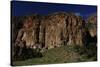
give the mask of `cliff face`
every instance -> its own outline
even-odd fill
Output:
[[[87,19],[88,30],[91,36],[93,37],[97,36],[97,18],[96,14],[94,15],[92,15],[89,17]]]
[[[39,36],[39,24],[40,24],[38,15],[31,15],[33,16],[28,16],[14,17],[12,19],[12,42],[16,44],[17,41],[17,45],[21,46],[23,45],[19,45],[22,43],[28,47],[33,47],[33,45],[39,41],[38,37],[39,38],[38,34]]]
[[[58,46],[65,45],[63,44],[68,45],[76,45],[83,46],[84,42],[84,36],[85,32],[84,28],[85,30],[84,26],[85,28],[85,23],[81,17],[77,16],[73,15],[75,14],[61,13],[55,13],[53,14],[48,16],[42,20],[40,27],[40,43],[42,40],[42,44],[44,41],[45,46],[51,48]]]
[[[24,46],[25,44],[26,46],[34,48],[34,46],[36,46],[41,45],[43,49],[44,48],[48,48],[48,49],[61,46],[64,45],[75,45],[84,46],[86,37],[85,34],[86,36],[85,21],[79,16],[77,16],[71,13],[60,12],[56,12],[58,13],[55,13],[45,16],[34,15],[30,16],[16,17],[12,17],[12,39],[15,44],[16,40],[19,41],[20,41],[24,42]],[[31,21],[32,23],[33,24],[29,24],[30,23],[29,19],[29,17]],[[26,28],[22,26],[26,24]],[[26,20],[28,20],[27,23],[27,25],[26,22],[25,24]],[[29,26],[30,25],[32,26]],[[30,27],[27,27],[28,26]]]

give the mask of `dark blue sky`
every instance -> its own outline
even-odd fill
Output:
[[[27,2],[23,1],[25,2],[21,1],[12,1],[11,7],[12,9],[12,16],[17,16],[30,15],[36,13],[41,15],[45,15],[59,11],[69,12],[73,12],[79,15],[80,15],[85,18],[86,17],[94,13],[97,13],[97,6],[87,5],[78,5],[68,4],[64,4],[50,3],[36,2]]]

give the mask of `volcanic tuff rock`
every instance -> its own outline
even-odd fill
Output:
[[[16,40],[16,39],[21,41],[25,40],[25,45],[28,46],[26,43],[29,43],[27,44],[31,45],[30,47],[34,45],[36,44],[40,44],[43,46],[41,47],[47,48],[51,48],[58,47],[64,45],[75,45],[84,46],[85,42],[85,37],[86,33],[85,28],[85,21],[79,16],[77,16],[73,13],[59,12],[55,12],[57,13],[50,14],[46,16],[33,15],[29,16],[17,17],[12,17],[12,39],[15,44]],[[29,34],[26,34],[26,32],[30,33],[25,29],[27,28],[23,28],[23,24],[25,24],[25,20],[27,20],[30,18],[32,21],[32,28],[28,28],[28,30],[31,30],[30,35],[29,37]],[[20,33],[20,30],[23,30],[24,33]],[[30,38],[31,35],[31,37],[33,36],[34,38]],[[27,39],[22,39],[23,37]],[[18,35],[23,34],[20,36]],[[28,22],[30,21],[26,21]]]

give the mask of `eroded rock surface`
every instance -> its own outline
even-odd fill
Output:
[[[13,43],[14,43],[19,40],[20,41],[24,41],[24,45],[28,46],[29,47],[41,45],[41,48],[48,48],[48,49],[61,46],[64,45],[75,45],[84,46],[86,39],[86,27],[85,29],[86,22],[81,18],[83,17],[77,16],[73,13],[59,12],[55,12],[57,13],[53,13],[46,16],[34,15],[29,16],[17,17],[12,17],[12,37]],[[94,19],[92,20],[90,21],[91,18],[90,17],[88,21],[91,23],[96,24],[95,21],[96,23],[96,18],[92,17]],[[96,34],[96,27],[95,30],[92,30],[93,31],[95,32],[91,33],[91,29],[90,31],[89,29],[91,36],[97,35]],[[26,26],[28,28],[23,27],[23,25]],[[27,24],[25,25],[25,23],[27,20]],[[94,23],[93,21],[94,20]]]

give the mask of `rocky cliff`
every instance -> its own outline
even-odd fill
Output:
[[[73,13],[59,12],[55,12],[57,13],[53,13],[45,16],[35,15],[27,16],[13,17],[12,18],[12,42],[15,43],[17,41],[21,41],[25,45],[32,48],[36,48],[37,45],[37,48],[40,44],[42,48],[48,48],[48,49],[61,46],[64,45],[73,45],[84,46],[84,45],[86,41],[86,23],[82,17],[78,16]],[[90,32],[91,36],[93,36],[96,34]],[[92,20],[90,21],[91,18],[89,18],[90,23],[92,23]],[[96,22],[96,18],[92,17],[95,21]],[[94,21],[93,23],[95,24]],[[96,33],[96,30],[95,31]],[[20,43],[19,44],[20,46]]]
[[[87,22],[89,33],[90,33],[92,37],[97,36],[97,16],[98,15],[94,14],[92,15],[87,18]]]

